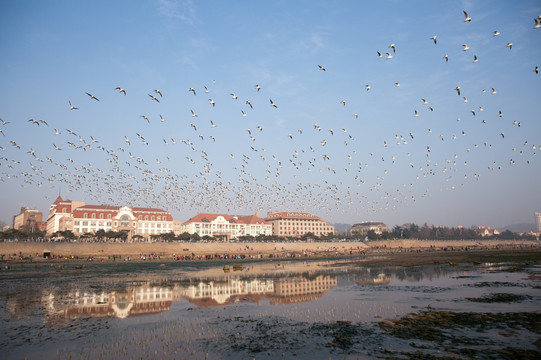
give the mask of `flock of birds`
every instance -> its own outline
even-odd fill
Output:
[[[466,125],[459,117],[445,128],[458,131],[435,133],[433,127],[425,128],[415,124],[406,132],[385,135],[379,148],[367,149],[360,139],[368,135],[343,127],[336,129],[329,127],[333,120],[310,124],[309,128],[288,129],[287,136],[266,135],[266,124],[250,119],[254,110],[280,112],[280,104],[275,102],[262,85],[256,84],[249,92],[251,99],[239,100],[237,93],[217,94],[214,81],[211,85],[189,87],[185,95],[199,100],[202,96],[210,111],[218,111],[220,101],[227,97],[239,104],[239,117],[250,121],[249,125],[215,120],[199,115],[196,105],[186,115],[180,132],[184,138],[176,138],[171,131],[161,131],[159,140],[154,134],[146,135],[143,130],[129,133],[131,127],[124,128],[127,133],[115,137],[116,142],[101,140],[112,134],[89,134],[82,130],[56,126],[53,120],[29,119],[26,125],[39,129],[39,137],[51,139],[49,149],[22,145],[23,140],[11,138],[12,127],[22,124],[20,119],[2,119],[0,129],[0,182],[19,181],[22,187],[47,187],[55,191],[42,191],[51,202],[60,191],[64,197],[100,204],[156,207],[190,216],[198,212],[222,212],[237,213],[261,211],[305,211],[338,219],[341,213],[357,213],[360,217],[410,204],[422,197],[431,195],[430,183],[422,184],[423,179],[437,178],[443,190],[455,190],[471,179],[478,180],[484,170],[494,171],[519,162],[530,165],[540,144],[530,143],[526,140],[521,143],[492,143],[477,126]],[[519,129],[524,121],[512,119],[500,110],[488,114],[481,103],[468,110],[479,126],[489,127],[504,142],[508,128]],[[468,168],[468,162],[475,152],[486,151],[499,146],[508,147],[508,158],[494,160],[480,168]],[[497,88],[490,86],[477,90],[457,84],[454,89],[449,89],[449,96],[457,96],[468,107],[468,94],[478,90],[487,96],[498,96]],[[428,97],[421,97],[409,116],[417,118],[423,115],[424,109],[432,113],[437,110]],[[154,89],[146,92],[148,101],[162,107],[168,92]],[[157,126],[170,123],[165,117],[140,114],[141,124]],[[376,50],[377,57],[389,60],[399,56],[399,45],[392,43],[384,54]],[[228,130],[242,125],[245,139],[231,138]],[[111,86],[111,91],[127,99],[131,94],[130,89]],[[87,104],[73,104],[70,98],[66,111],[83,112]],[[329,105],[349,110],[350,105],[344,97]],[[100,94],[86,92],[88,101],[101,105]],[[318,64],[313,70],[325,72],[325,76],[332,76],[332,70]],[[349,113],[351,121],[362,121],[362,112]],[[431,46],[441,46],[435,34],[426,41]],[[468,138],[459,145],[445,146],[446,142],[458,141],[462,138]],[[541,27],[541,15],[534,19],[534,29]],[[364,92],[374,92],[372,84],[365,84]],[[507,42],[505,51],[514,51],[512,42]],[[468,13],[464,11],[465,23],[473,21]],[[463,52],[471,51],[469,44],[462,44]],[[155,158],[147,157],[154,151],[162,156]],[[450,62],[449,54],[445,54],[442,61]],[[492,37],[501,37],[500,31],[494,31]],[[474,54],[471,62],[476,63],[480,60]],[[243,152],[233,151],[240,146],[245,147]],[[536,65],[531,75],[539,73]],[[440,142],[434,146],[433,137]],[[400,89],[400,81],[393,84]],[[424,160],[420,162],[419,149]]]

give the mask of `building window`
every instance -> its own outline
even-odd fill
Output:
[[[155,217],[153,215],[151,218],[151,221],[155,221]]]
[[[88,217],[88,213],[84,213],[83,216],[83,218],[87,219]]]
[[[148,221],[148,215],[145,215],[145,220]]]
[[[142,220],[142,216],[140,214],[138,217],[138,220]]]
[[[96,215],[94,212],[92,215],[91,213],[91,218],[94,219],[96,219]]]
[[[63,208],[62,211],[63,213],[67,213],[67,208]]]
[[[111,214],[108,214],[107,217],[107,219],[111,220],[110,219],[112,218]]]
[[[128,216],[127,215],[123,215],[120,220],[121,220],[121,226],[129,226],[129,220],[130,220]]]
[[[104,213],[100,214],[99,219],[104,219],[104,214],[102,214]]]

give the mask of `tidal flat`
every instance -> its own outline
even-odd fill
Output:
[[[0,351],[5,359],[180,359],[361,359],[370,358],[393,359],[492,359],[541,359],[541,268],[535,259],[506,259],[500,262],[488,257],[482,261],[438,261],[400,264],[395,261],[379,261],[375,258],[363,258],[288,260],[249,262],[176,262],[67,263],[62,265],[41,263],[16,263],[0,270],[0,330],[4,335],[0,340]]]

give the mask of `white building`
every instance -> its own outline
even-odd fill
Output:
[[[186,221],[181,226],[181,232],[186,232],[190,234],[196,233],[200,236],[209,236],[226,241],[242,236],[272,235],[272,226],[256,215],[242,216],[238,216],[223,214],[216,214],[200,213]]]

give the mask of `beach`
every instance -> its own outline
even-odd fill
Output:
[[[212,259],[259,259],[289,257],[315,257],[373,255],[399,255],[432,252],[470,252],[526,249],[539,250],[541,243],[536,241],[468,240],[442,241],[429,240],[407,240],[374,241],[366,242],[339,241],[335,242],[213,242],[164,242],[148,243],[68,242],[0,242],[0,255],[3,261],[45,261],[53,259],[107,261],[120,259],[133,261],[142,260],[189,260]]]

